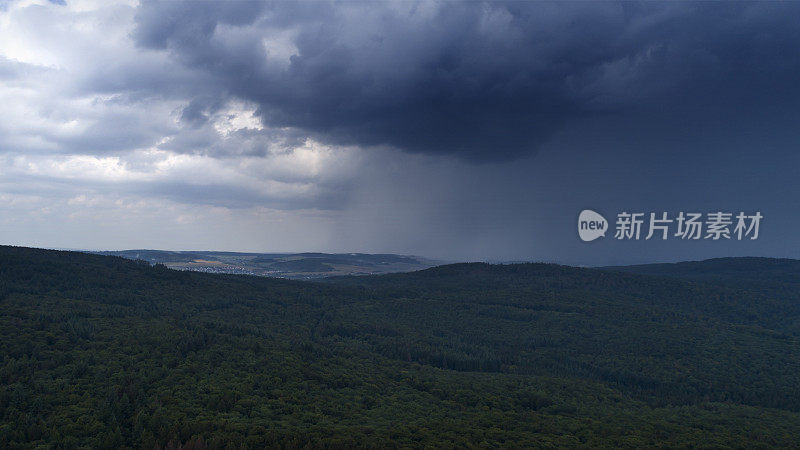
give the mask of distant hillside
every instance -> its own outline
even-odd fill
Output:
[[[605,267],[605,269],[652,275],[662,275],[694,279],[717,278],[731,278],[762,279],[766,276],[770,277],[795,278],[800,277],[800,260],[756,257],[737,257],[735,258],[718,258],[699,261],[622,266],[615,266]]]
[[[0,246],[0,448],[452,448],[456,447],[587,448],[768,448],[796,446],[800,430],[800,319],[796,299],[778,295],[782,281],[765,279],[769,294],[729,286],[673,278],[543,264],[455,264],[411,273],[327,278],[309,282],[260,277],[178,271],[120,257]]]
[[[615,271],[681,279],[747,290],[763,294],[771,294],[778,295],[784,298],[791,298],[800,303],[800,260],[756,257],[742,257],[738,258],[719,258],[700,261],[608,267],[603,269]]]
[[[151,264],[162,264],[172,269],[219,273],[254,275],[298,279],[310,279],[340,275],[362,275],[414,271],[434,266],[440,262],[419,257],[389,254],[365,254],[357,253],[337,254],[315,253],[250,253],[195,251],[127,250],[119,251],[93,252],[97,254],[125,257],[124,258],[147,261]]]

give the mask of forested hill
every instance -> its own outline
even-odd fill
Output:
[[[749,292],[757,298],[777,299],[780,303],[792,306],[800,305],[800,260],[756,257],[740,257],[738,258],[718,258],[700,261],[608,267],[603,268],[607,270],[686,280]],[[794,309],[788,308],[793,320],[798,320],[797,316],[793,313]]]
[[[800,334],[797,299],[780,294],[780,277],[764,292],[722,283],[541,264],[508,265],[456,264],[405,274],[336,278],[314,283],[245,276],[182,272],[116,257],[0,246],[0,448],[56,447],[61,448],[261,448],[442,447],[497,446],[520,447],[771,447],[796,445],[800,428]]]
[[[750,283],[754,285],[773,285],[783,283],[789,283],[795,285],[800,285],[800,260],[756,257],[740,257],[736,258],[718,258],[701,261],[605,267],[608,270],[670,277],[724,284]]]
[[[353,286],[376,290],[382,295],[446,298],[470,298],[474,301],[493,303],[507,297],[526,307],[548,301],[563,307],[568,304],[583,308],[601,305],[629,310],[651,305],[664,314],[686,314],[735,323],[761,326],[800,336],[800,261],[763,258],[724,258],[694,263],[661,264],[594,269],[589,269],[551,264],[522,264],[494,265],[482,263],[467,263],[446,265],[411,273],[390,274],[378,277],[335,277],[328,280],[330,284]],[[702,266],[703,270],[692,271],[688,268]],[[752,268],[749,273],[745,268],[752,262]]]

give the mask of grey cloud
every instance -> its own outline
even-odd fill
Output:
[[[13,60],[0,56],[0,80],[7,83],[18,82],[23,82],[28,78],[46,72],[50,69]]]
[[[217,24],[244,25],[249,24],[259,16],[264,6],[263,2],[245,1],[234,2],[193,2],[189,3],[173,2],[145,2],[144,7],[139,10],[137,17],[138,26],[134,34],[135,39],[143,46],[151,48],[167,48],[170,43],[185,45],[193,41],[207,39],[212,35]]]
[[[181,121],[187,126],[157,147],[161,149],[184,154],[196,154],[219,158],[225,158],[245,156],[265,156],[291,152],[294,148],[302,146],[306,136],[294,129],[276,129],[268,128],[263,130],[248,128],[238,129],[221,136],[209,121],[209,114],[195,111],[190,104],[188,111],[184,109],[181,115]]]
[[[221,98],[207,97],[199,96],[201,97],[195,97],[182,111],[180,121],[194,128],[204,125],[208,122],[210,115],[218,111],[222,104]]]
[[[100,118],[79,135],[67,137],[54,137],[53,141],[57,142],[69,153],[86,153],[96,155],[121,152],[139,148],[146,148],[154,145],[158,142],[159,136],[167,129],[159,124],[148,123],[145,118],[138,115],[127,113],[110,113]]]
[[[5,194],[18,194],[39,196],[53,200],[57,199],[64,201],[79,194],[90,194],[98,196],[121,196],[151,199],[166,199],[182,204],[216,206],[235,209],[251,208],[255,206],[286,210],[317,209],[334,210],[343,208],[346,203],[346,198],[340,186],[325,185],[319,182],[308,192],[300,194],[287,194],[264,193],[244,185],[236,185],[216,180],[211,175],[201,180],[163,180],[144,182],[88,180],[30,174],[6,174],[0,182],[0,191]],[[309,180],[296,179],[276,180],[288,183],[303,183]]]
[[[160,59],[153,58],[148,55],[122,55],[119,61],[105,61],[101,64],[93,64],[87,72],[74,80],[75,86],[74,90],[77,95],[108,94],[116,95],[122,92],[129,103],[155,97],[165,99],[184,98],[198,95],[198,86],[202,86],[203,91],[216,93],[218,89],[212,89],[213,83],[211,77],[198,71],[184,68],[178,63],[167,64]]]
[[[236,209],[260,206],[289,211],[310,208],[339,209],[343,203],[342,194],[334,192],[320,192],[313,195],[284,197],[267,195],[239,186],[233,186],[226,184],[216,184],[212,182],[204,184],[176,183],[153,183],[141,186],[129,186],[128,192],[140,193],[149,196],[163,197],[180,203],[210,205]]]

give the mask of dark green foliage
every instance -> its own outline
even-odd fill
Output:
[[[340,278],[318,283],[176,271],[115,257],[0,246],[0,447],[85,448],[295,448],[490,447],[792,447],[800,434],[800,356],[795,297],[782,295],[778,284],[746,289],[718,278],[712,283],[538,264],[495,266],[479,264],[445,266],[420,272],[376,277]]]

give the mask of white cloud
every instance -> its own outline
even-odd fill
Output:
[[[263,130],[264,128],[260,120],[256,115],[256,106],[242,101],[234,99],[228,102],[225,108],[217,113],[213,120],[213,126],[221,135],[226,136],[235,131],[248,129],[257,130]]]
[[[139,48],[131,41],[136,2],[79,1],[57,6],[46,2],[12,2],[0,15],[0,105],[0,171],[6,178],[0,186],[22,196],[27,192],[47,192],[55,198],[72,198],[65,207],[85,206],[88,198],[96,199],[108,194],[175,201],[189,205],[213,204],[217,207],[253,208],[322,209],[336,207],[328,202],[335,195],[330,186],[341,187],[357,170],[360,159],[358,149],[325,146],[287,129],[265,129],[256,113],[256,106],[222,92],[202,92],[208,83],[196,83],[201,76],[171,61],[167,52]],[[262,42],[271,57],[288,58],[293,51],[290,32],[279,30]],[[211,95],[210,106],[198,109],[202,122],[183,122],[182,111],[204,95]],[[220,30],[219,39],[234,38],[241,31],[230,27]]]

